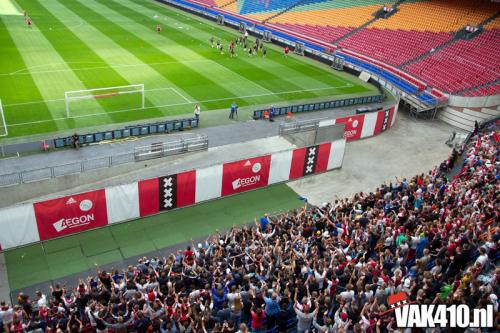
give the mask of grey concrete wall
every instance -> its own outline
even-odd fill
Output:
[[[306,131],[298,133],[284,135],[283,138],[284,138],[292,144],[298,147],[303,147],[313,145],[315,144],[316,134],[316,130],[308,130],[310,131]]]
[[[295,146],[282,138],[275,136],[273,137],[211,148],[207,151],[175,156],[139,163],[133,163],[115,167],[59,177],[36,182],[18,185],[8,188],[0,188],[0,208],[28,201],[40,201],[55,197],[78,193],[106,187],[130,183],[140,180],[173,174],[182,171],[205,167],[216,164],[294,148]]]

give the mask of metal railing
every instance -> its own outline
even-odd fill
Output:
[[[74,174],[111,167],[144,160],[158,158],[208,149],[208,137],[204,135],[199,135],[195,138],[184,139],[167,142],[154,143],[148,146],[136,147],[133,151],[121,154],[100,157],[47,167],[4,174],[0,174],[0,187],[4,187],[44,180]]]
[[[163,157],[178,154],[186,153],[194,151],[204,150],[208,150],[208,138],[205,136],[201,136],[196,138],[181,139],[177,141],[173,142],[163,143],[154,143],[148,146],[136,147],[134,150],[134,155],[135,161],[139,161]]]
[[[320,121],[328,118],[319,118],[321,119],[304,120],[288,122],[284,122],[280,123],[279,130],[279,134],[280,136],[297,133],[305,131],[313,130],[317,130],[319,126]]]

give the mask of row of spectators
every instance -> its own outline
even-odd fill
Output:
[[[72,288],[58,285],[53,286],[49,295],[39,292],[32,298],[20,293],[13,308],[5,302],[1,302],[0,319],[4,332],[139,332],[285,332],[291,329],[300,332],[404,332],[396,327],[393,314],[387,304],[387,298],[399,292],[406,292],[410,300],[422,304],[466,304],[473,308],[481,308],[493,303],[496,317],[491,333],[500,327],[497,298],[500,269],[496,267],[500,234],[498,227],[499,192],[497,159],[499,139],[495,128],[477,131],[463,150],[463,167],[455,178],[447,178],[447,173],[459,157],[454,153],[446,163],[424,174],[382,185],[371,193],[362,193],[317,207],[311,206],[273,218],[264,215],[253,227],[233,228],[225,234],[216,234],[199,244],[192,244],[184,250],[164,258],[140,259],[137,264],[124,270],[100,271]],[[458,328],[428,330],[458,332]]]

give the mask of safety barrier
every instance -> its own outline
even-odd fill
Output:
[[[3,187],[38,181],[100,169],[107,168],[133,162],[185,153],[189,152],[207,150],[208,148],[208,137],[205,135],[197,135],[197,137],[166,142],[155,143],[149,146],[137,147],[132,151],[120,154],[105,156],[48,167],[23,171],[18,173],[0,174],[0,188]]]
[[[211,200],[326,171],[341,167],[345,149],[345,139],[340,139],[332,142],[250,158],[140,181],[130,184],[115,186],[34,203],[10,207],[0,210],[0,248],[6,249],[63,236],[191,205]]]
[[[180,131],[198,127],[199,123],[198,119],[194,118],[185,118],[187,119],[171,120],[147,124],[130,126],[120,129],[90,133],[81,135],[78,135],[80,145],[86,145],[111,140],[124,139],[130,137],[135,137],[154,134],[169,133],[173,131]],[[53,144],[54,148],[71,147],[73,144],[73,139],[71,135],[67,137],[53,139]]]
[[[120,185],[31,204],[26,204],[0,209],[0,248],[7,249],[67,235],[195,204],[282,182],[342,167],[346,141],[361,139],[380,134],[394,125],[398,110],[397,105],[385,110],[335,119],[324,119],[319,121],[318,126],[344,124],[344,139],[312,146],[279,152],[177,173],[124,185]]]
[[[324,110],[355,105],[371,103],[378,103],[384,100],[384,95],[376,95],[370,96],[344,99],[324,102],[319,102],[279,107],[274,107],[275,116],[285,115],[289,113],[296,113],[314,111]],[[253,118],[255,120],[264,118],[265,112],[269,112],[271,108],[266,109],[256,110],[253,114]]]

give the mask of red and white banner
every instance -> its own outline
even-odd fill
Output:
[[[111,224],[133,219],[139,217],[139,204],[138,183],[115,186],[106,188],[106,200],[108,219],[108,223]]]
[[[21,205],[0,209],[0,248],[3,249],[11,248],[31,243],[37,242],[40,240],[37,228],[33,205],[31,204],[25,204]]]
[[[263,187],[268,185],[271,160],[271,155],[267,155],[224,164],[223,167],[222,188],[221,192],[222,196],[225,196],[246,191],[257,188]]]
[[[392,123],[392,118],[394,110],[394,107],[390,108],[390,109],[383,111],[377,113],[377,118],[375,127],[373,135],[377,135],[391,127]]]
[[[196,189],[196,170],[184,172],[147,180],[139,181],[138,187],[139,189],[139,209],[141,217],[164,211],[191,205],[195,203]]]
[[[372,113],[322,121],[319,126],[345,123],[344,140],[338,140],[328,143],[227,163],[138,182],[36,203],[0,209],[0,246],[5,249],[62,236],[157,213],[266,186],[272,184],[295,179],[312,174],[334,169],[342,166],[346,142],[379,134],[393,126],[396,118],[397,106],[390,109]]]
[[[108,225],[105,189],[93,191],[40,202],[33,204],[38,230],[40,240],[46,240],[107,225]]]
[[[289,174],[289,179],[295,179],[315,173],[327,171],[329,158],[330,155],[331,143],[325,143],[319,145],[296,149],[293,152],[292,157],[292,161]]]
[[[340,118],[336,119],[336,124],[345,123],[344,138],[348,141],[356,140],[361,138],[362,130],[364,122],[365,115],[355,115],[350,117]]]
[[[292,161],[292,156],[293,152],[291,149],[286,151],[280,152],[272,154],[270,170],[269,181],[268,179],[269,184],[273,184],[289,180],[290,170],[291,165]]]
[[[223,169],[223,165],[217,165],[209,167],[196,170],[196,186],[195,201],[196,203],[205,201],[221,197],[221,189]]]
[[[329,155],[328,160],[327,170],[331,170],[342,167],[345,150],[346,140],[336,140],[331,143],[330,151]]]

